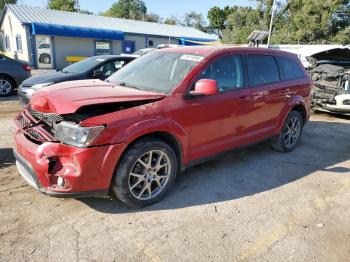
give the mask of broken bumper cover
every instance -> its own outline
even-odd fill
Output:
[[[56,197],[76,197],[103,196],[108,194],[112,177],[114,172],[115,166],[121,154],[123,146],[122,144],[116,145],[110,145],[87,148],[78,148],[62,144],[49,142],[39,145],[34,143],[27,139],[21,130],[17,130],[15,136],[15,147],[14,152],[17,168],[22,177],[26,180],[28,184],[35,188],[36,190],[48,195]],[[59,176],[64,181],[64,185],[58,186],[58,180]]]
[[[336,104],[326,104],[325,107],[326,111],[337,113],[339,114],[350,115],[350,94],[342,94],[344,95],[339,95],[335,97]]]

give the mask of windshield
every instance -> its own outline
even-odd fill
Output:
[[[123,68],[109,78],[108,81],[123,86],[131,87],[147,91],[162,93],[169,93],[188,73],[195,65],[203,59],[203,56],[189,54],[165,52],[153,52],[135,60],[127,66]]]
[[[90,57],[92,58],[88,58],[73,64],[63,69],[62,72],[68,73],[75,74],[83,73],[89,70],[90,70],[101,63],[102,62],[106,60],[102,58]]]

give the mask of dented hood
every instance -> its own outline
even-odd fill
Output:
[[[307,60],[311,63],[315,63],[321,61],[331,61],[346,62],[350,62],[350,48],[334,48],[336,49],[332,49],[316,53],[312,55],[307,57]]]
[[[84,80],[80,81],[66,82],[54,85],[41,89],[33,95],[30,101],[32,108],[38,111],[46,113],[67,114],[76,112],[80,108],[84,106],[93,105],[133,101],[148,100],[155,100],[163,98],[165,94],[156,93],[115,85],[114,84],[99,80]]]

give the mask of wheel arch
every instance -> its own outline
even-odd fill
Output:
[[[309,113],[307,111],[307,106],[302,96],[293,96],[285,106],[280,115],[275,133],[276,135],[279,134],[282,128],[284,123],[287,118],[289,113],[294,110],[299,112],[302,116],[304,125],[306,123],[309,117]]]
[[[295,107],[294,105],[290,111],[295,111],[299,112],[302,116],[303,120],[303,124],[305,124],[307,120],[307,113],[306,108],[304,104],[299,104],[301,103],[295,105]]]
[[[121,158],[122,158],[126,151],[133,145],[143,139],[151,138],[158,139],[168,144],[174,151],[176,155],[178,163],[179,169],[182,169],[183,163],[183,159],[184,155],[183,151],[183,147],[181,143],[177,137],[173,134],[167,131],[153,131],[155,132],[151,132],[143,134],[133,139],[127,146],[123,152]]]

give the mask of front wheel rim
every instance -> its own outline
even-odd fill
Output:
[[[285,147],[292,148],[296,144],[300,136],[301,130],[301,123],[299,118],[295,117],[292,117],[287,124],[285,131],[283,135],[284,143],[287,146]]]
[[[3,79],[0,79],[0,94],[2,95],[6,95],[10,93],[12,88],[11,85],[12,84],[8,81]]]
[[[171,173],[171,168],[172,168],[169,156],[164,151],[158,150],[152,150],[145,153],[138,158],[134,163],[129,173],[129,177],[128,181],[130,193],[138,200],[149,200],[159,195],[163,191],[169,180]]]

